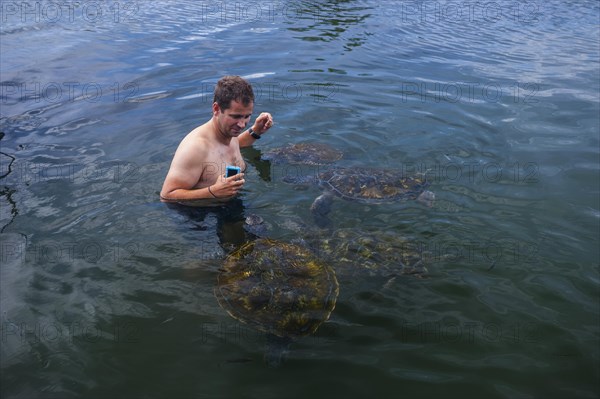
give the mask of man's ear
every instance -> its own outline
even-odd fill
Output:
[[[221,111],[220,107],[217,102],[214,102],[212,106],[212,108],[213,116],[217,116],[220,111]]]

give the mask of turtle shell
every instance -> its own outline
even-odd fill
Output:
[[[284,163],[312,165],[324,165],[333,163],[342,158],[343,154],[342,152],[326,144],[320,143],[298,143],[285,147],[277,148],[267,151],[263,154],[262,158],[277,164]]]
[[[353,168],[334,168],[319,174],[320,184],[327,190],[340,197],[345,199],[368,203],[372,203],[389,202],[399,200],[417,199],[419,196],[429,184],[424,178],[416,176],[404,176],[396,171],[385,169]]]
[[[339,278],[366,276],[376,276],[389,277],[401,275],[412,275],[419,278],[427,277],[428,273],[427,266],[430,255],[421,241],[411,240],[394,232],[376,231],[365,231],[354,229],[337,229],[328,237],[316,240],[316,251],[324,258],[330,258]]]
[[[314,333],[321,324],[328,319],[334,308],[339,291],[338,283],[333,269],[318,259],[313,252],[299,245],[268,239],[259,239],[247,243],[226,258],[215,289],[215,295],[219,303],[232,317],[261,331],[281,337],[296,337]]]

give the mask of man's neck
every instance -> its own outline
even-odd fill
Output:
[[[224,145],[229,146],[231,142],[232,138],[222,132],[221,131],[215,118],[213,116],[209,122],[210,128],[210,130],[217,142]]]

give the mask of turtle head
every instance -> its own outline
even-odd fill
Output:
[[[331,227],[332,223],[328,216],[329,212],[330,213],[333,200],[333,196],[329,192],[325,192],[314,200],[314,201],[310,208],[315,222],[320,228],[327,228]]]
[[[425,190],[417,197],[417,201],[423,204],[428,207],[432,207],[435,200],[435,195],[432,191]]]
[[[246,217],[244,223],[244,230],[248,233],[254,238],[259,237],[264,237],[269,229],[269,226],[264,220],[261,216],[255,214],[251,214]]]

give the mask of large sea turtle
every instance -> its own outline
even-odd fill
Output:
[[[349,168],[334,167],[323,171],[313,176],[299,178],[292,176],[285,176],[283,180],[289,183],[300,183],[315,182],[325,191],[322,195],[316,198],[311,207],[316,223],[321,227],[328,227],[331,223],[328,217],[334,196],[347,200],[371,204],[387,203],[404,200],[416,200],[428,206],[432,206],[435,196],[433,192],[426,190],[429,184],[423,176],[406,176],[402,173],[394,170],[358,167]]]
[[[325,165],[333,163],[342,158],[343,154],[342,152],[326,144],[322,143],[305,142],[293,144],[285,147],[271,149],[263,153],[262,159],[268,160],[275,164],[287,163],[292,164],[317,165]]]
[[[297,216],[288,216],[277,222],[278,227],[294,236],[291,242],[310,249],[318,258],[325,261],[335,270],[338,281],[342,278],[367,277],[371,276],[394,277],[400,275],[413,275],[420,278],[427,276],[427,265],[432,256],[429,252],[427,242],[422,238],[412,237],[397,231],[366,229],[361,227],[339,228],[328,230],[316,229]],[[260,231],[261,237],[266,237],[270,224],[266,222],[258,215],[249,215],[246,219],[246,225],[255,231]]]
[[[379,276],[390,280],[401,275],[413,275],[420,278],[427,276],[428,253],[423,241],[411,239],[392,231],[368,231],[354,228],[334,229],[330,235],[312,240],[310,244],[315,252],[323,259],[331,259],[331,264],[335,268],[338,279],[351,280],[357,277],[372,276]]]
[[[313,252],[301,245],[264,238],[259,238],[245,244],[226,258],[219,274],[215,294],[220,306],[234,318],[260,331],[266,332],[268,349],[265,357],[268,365],[275,366],[281,362],[283,355],[292,339],[314,333],[321,324],[328,319],[335,306],[339,288],[334,270],[315,256]]]

